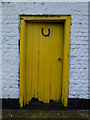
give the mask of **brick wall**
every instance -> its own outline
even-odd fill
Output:
[[[2,78],[2,4],[0,2],[0,99],[2,96],[2,80],[1,82]]]
[[[88,97],[90,100],[90,1],[88,4]]]
[[[70,68],[69,87],[69,98],[83,98],[87,99],[88,97],[88,3],[54,3],[39,3],[41,2],[35,3],[26,3],[28,2],[22,3],[23,2],[19,3],[14,2],[12,3],[8,3],[4,2],[6,3],[2,3],[3,8],[2,9],[2,23],[3,21],[2,28],[2,61],[3,65],[2,70],[2,80],[3,78],[2,85],[2,97],[5,98],[19,98],[19,85],[18,87],[19,81],[18,73],[19,67],[19,50],[18,43],[20,36],[19,32],[20,22],[20,15],[37,15],[35,14],[41,15],[46,14],[51,15],[71,15],[71,24],[72,22],[71,29],[71,43],[70,62]]]

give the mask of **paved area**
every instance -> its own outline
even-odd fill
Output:
[[[24,119],[22,120],[29,119],[33,119],[31,120],[36,119],[47,119],[45,120],[54,119],[56,120],[59,119],[63,120],[62,119],[64,120],[67,119],[65,120],[69,119],[67,120],[73,119],[71,120],[75,119],[73,120],[77,119],[75,120],[79,119],[83,120],[83,119],[87,120],[87,119],[89,120],[89,117],[90,111],[86,110],[3,110],[2,113],[2,118],[5,119],[11,119],[9,118],[17,120],[18,119]]]

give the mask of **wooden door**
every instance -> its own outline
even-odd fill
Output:
[[[61,96],[61,92],[62,88],[61,84],[62,80],[62,76],[63,58],[63,35],[64,37],[63,28],[63,23],[47,22],[27,22],[26,27],[26,34],[25,49],[26,47],[25,54],[25,95],[24,97],[27,104],[33,97],[36,98],[37,98],[45,103],[49,103],[50,100],[53,100],[57,102],[60,100]]]

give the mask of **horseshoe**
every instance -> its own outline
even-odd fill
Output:
[[[44,34],[44,29],[43,27],[41,31],[43,36],[48,37],[50,34],[50,29],[48,29],[48,34]]]

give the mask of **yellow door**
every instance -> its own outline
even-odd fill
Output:
[[[25,54],[25,92],[24,99],[26,102],[27,104],[33,97],[39,99],[39,101],[43,101],[45,103],[49,103],[50,100],[53,100],[57,102],[60,100],[61,96],[61,86],[62,78],[63,52],[63,23],[47,22],[27,22],[26,27],[26,39],[25,43],[26,47]]]

